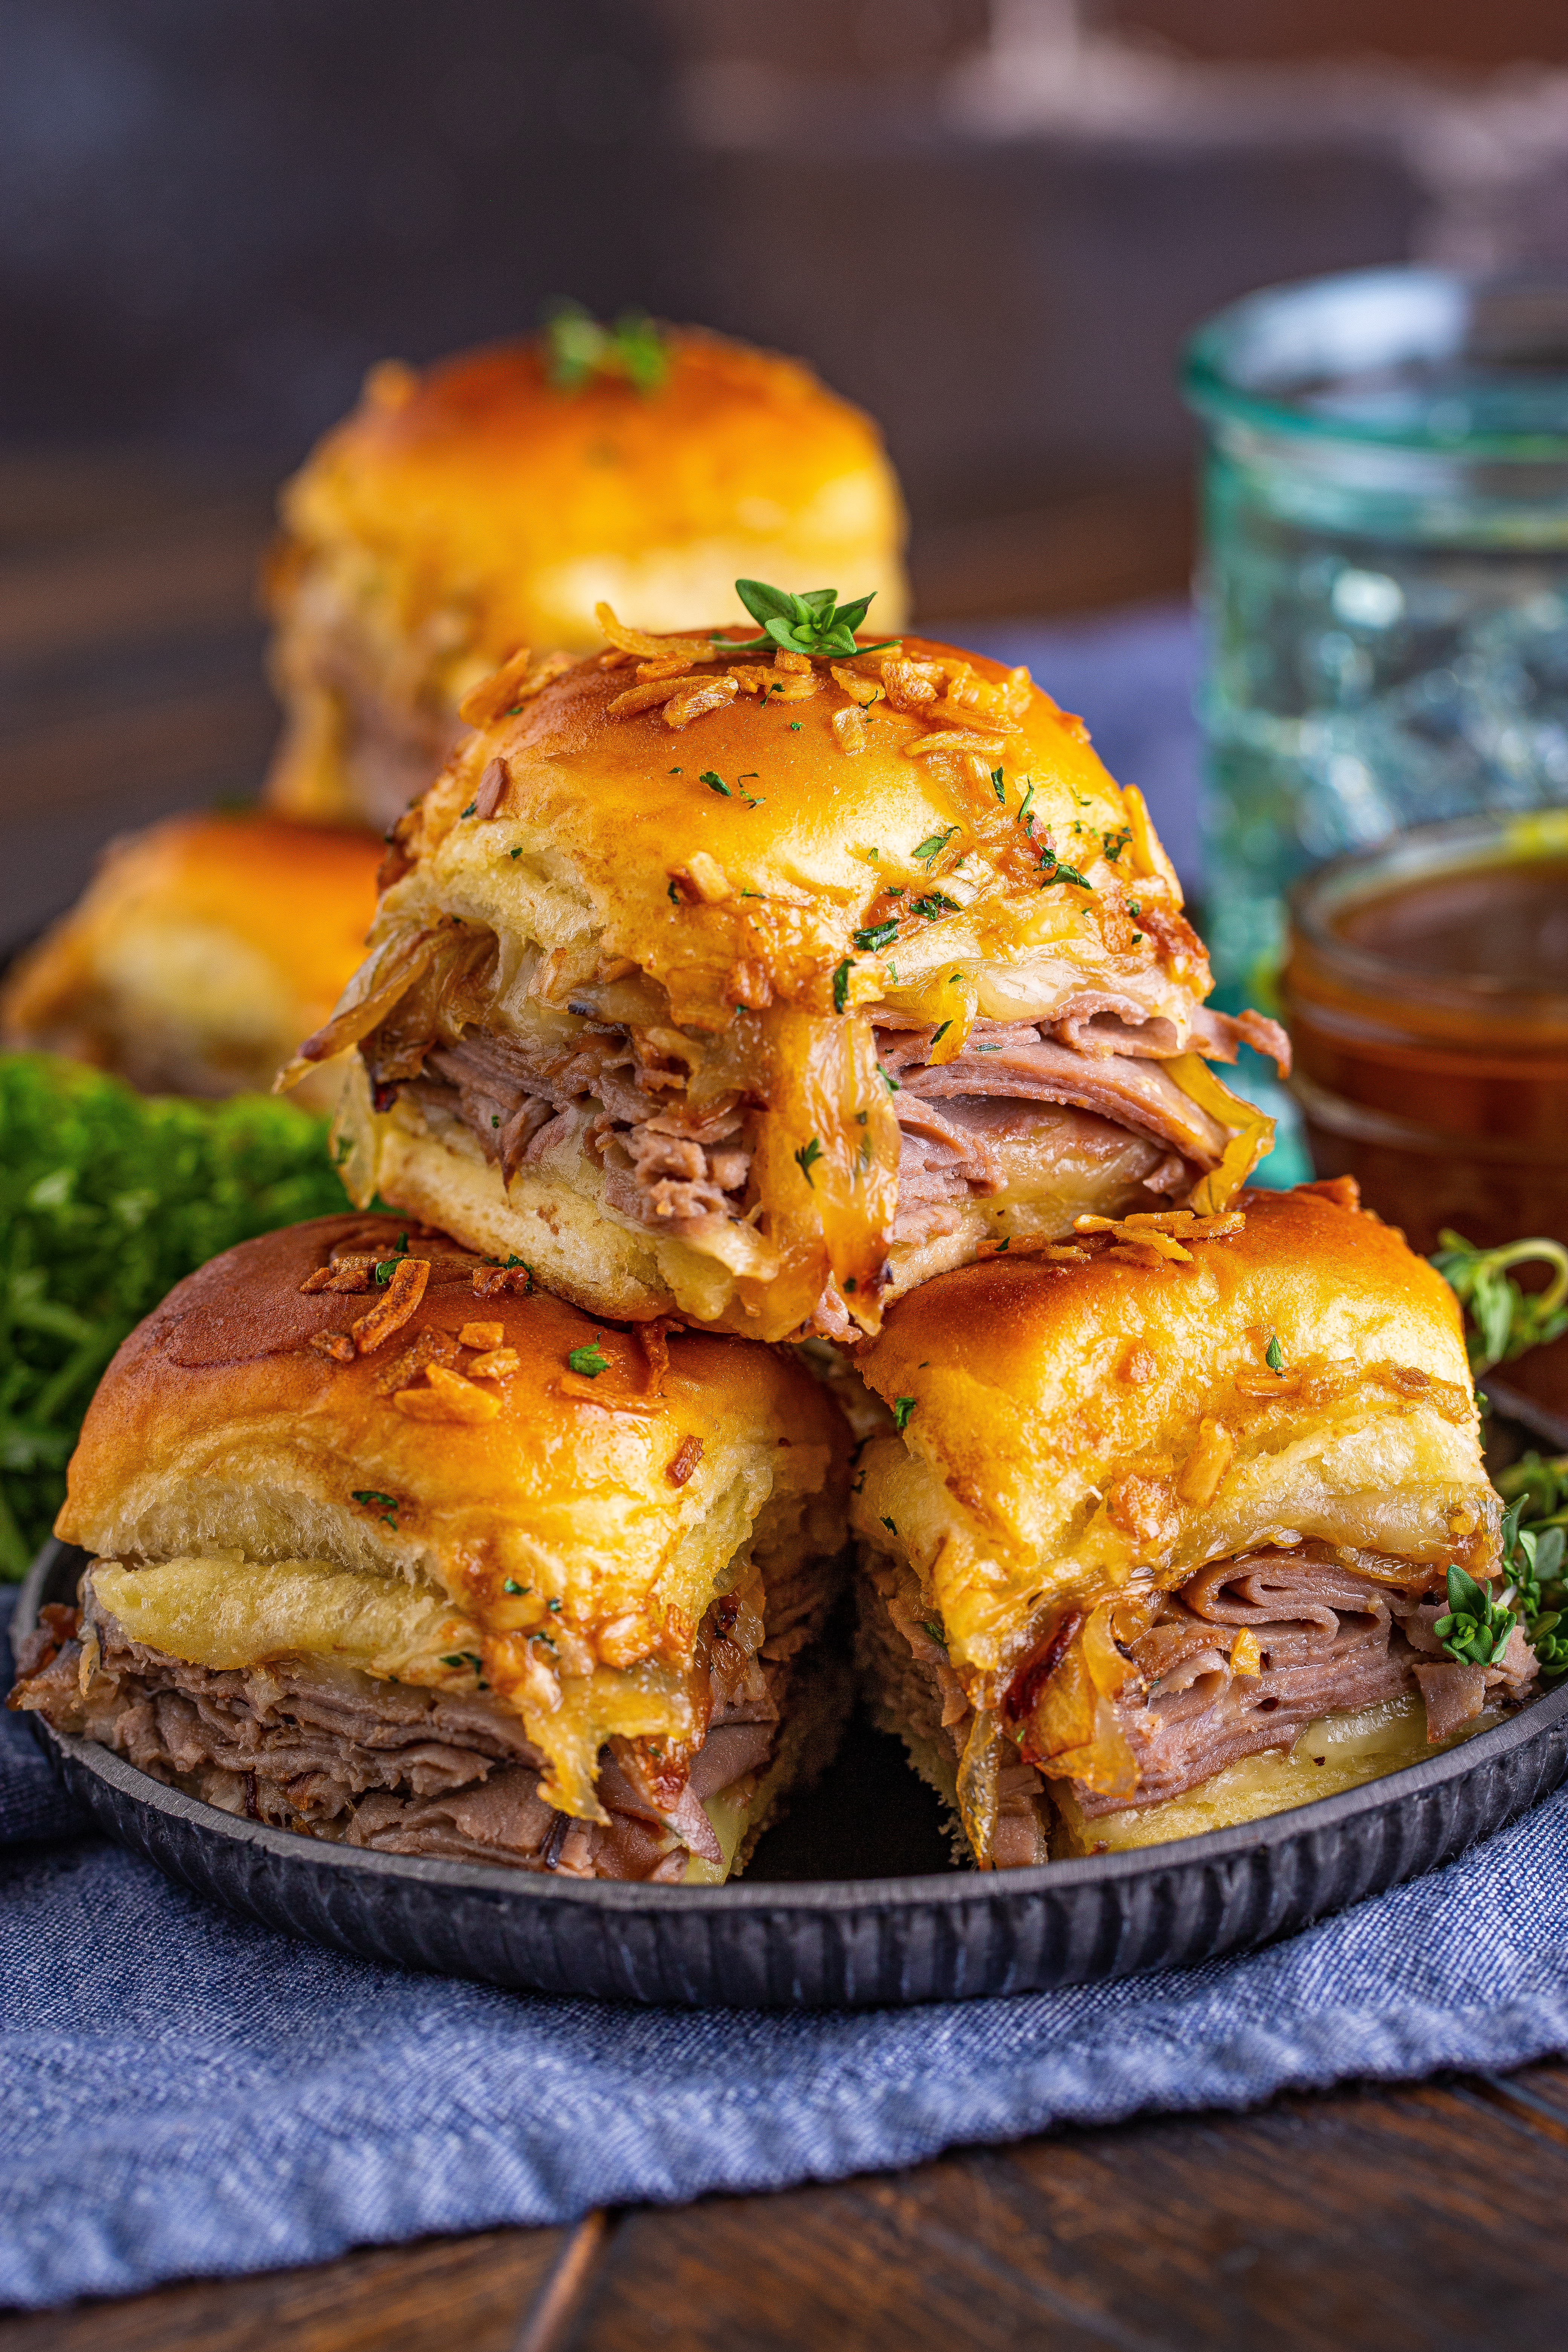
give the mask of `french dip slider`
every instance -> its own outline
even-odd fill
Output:
[[[462,698],[521,646],[585,649],[598,642],[594,608],[605,599],[641,626],[667,631],[741,616],[731,582],[752,572],[803,589],[820,578],[855,577],[879,592],[882,614],[895,626],[904,611],[902,501],[876,427],[796,362],[694,331],[663,331],[632,319],[611,332],[568,313],[533,340],[460,356],[419,372],[391,362],[372,371],[357,410],[326,436],[282,495],[283,540],[272,568],[273,670],[287,724],[268,792],[278,808],[310,818],[389,824],[432,779],[458,739]]]
[[[1000,1239],[1065,1235],[1076,1216],[1186,1202],[1223,1209],[1269,1142],[1269,1120],[1215,1078],[1205,1057],[1233,1061],[1242,1037],[1286,1055],[1274,1024],[1206,1011],[1209,968],[1141,796],[1108,775],[1081,725],[1017,670],[922,639],[860,641],[866,598],[839,614],[831,591],[807,601],[744,581],[762,634],[650,637],[601,612],[609,649],[557,672],[521,655],[463,706],[474,733],[396,834],[369,953],[333,1018],[302,1047],[295,1076],[357,1044],[362,1066],[340,1112],[345,1179],[357,1200],[381,1195],[493,1255],[526,1257],[545,1284],[595,1312],[635,1318],[671,1314],[763,1339],[876,1329],[884,1302]]]
[[[177,1286],[114,1358],[85,1420],[58,1532],[93,1553],[78,1611],[47,1610],[10,1701],[226,1810],[356,1846],[614,1878],[718,1882],[743,1860],[786,1785],[826,1761],[847,1705],[847,1672],[813,1646],[837,1589],[848,1440],[838,1412],[808,1373],[775,1352],[707,1335],[614,1329],[530,1288],[526,1269],[492,1266],[405,1221],[343,1215],[276,1232],[219,1256]]]
[[[879,1717],[954,1807],[973,1857],[993,1867],[1180,1837],[1295,1806],[1417,1759],[1436,1741],[1482,1727],[1527,1693],[1537,1664],[1517,1622],[1494,1664],[1455,1661],[1436,1633],[1450,1563],[1480,1582],[1496,1572],[1500,1507],[1483,1470],[1459,1312],[1447,1284],[1339,1180],[1283,1193],[1247,1192],[1226,1215],[1133,1217],[1025,1259],[1004,1255],[942,1277],[899,1305],[860,1366],[898,1426],[864,1448],[851,1511],[864,1561],[861,1651]]]
[[[142,1090],[212,1097],[268,1089],[302,1031],[324,1019],[359,961],[374,909],[380,845],[363,833],[295,824],[274,816],[243,814],[177,816],[110,844],[83,897],[15,965],[0,990],[0,1039],[7,1049],[56,1051],[118,1075]],[[300,1093],[308,1108],[331,1111],[344,1075],[340,1063],[314,1070]]]

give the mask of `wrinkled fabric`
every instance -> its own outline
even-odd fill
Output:
[[[1568,1793],[1435,1876],[1359,1906],[1287,1943],[1223,1963],[1045,1995],[897,2011],[807,2014],[648,2011],[525,1996],[401,1972],[301,1944],[210,1906],[95,1835],[58,1794],[24,1722],[0,1718],[0,2299],[26,2305],[132,2291],[180,2274],[225,2273],[327,2260],[355,2244],[514,2223],[561,2222],[596,2203],[684,2200],[710,2189],[754,2190],[917,2161],[952,2144],[1003,2139],[1063,2122],[1106,2123],[1151,2108],[1240,2107],[1288,2086],[1417,2076],[1442,2065],[1511,2066],[1568,2043]]]

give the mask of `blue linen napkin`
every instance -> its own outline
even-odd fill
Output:
[[[27,2305],[132,2291],[180,2274],[226,2273],[325,2260],[355,2244],[509,2224],[563,2221],[596,2203],[686,2200],[709,2189],[753,2190],[914,2162],[951,2145],[1007,2138],[1063,2122],[1107,2123],[1149,2108],[1241,2107],[1289,2086],[1417,2076],[1441,2066],[1511,2066],[1568,2043],[1568,1792],[1435,1876],[1363,1905],[1287,1943],[1227,1962],[1046,1995],[896,2011],[795,2014],[644,2011],[525,1996],[410,1974],[319,1949],[211,1907],[97,1836],[44,1782],[45,1767],[23,1721],[0,1718],[0,2301]]]

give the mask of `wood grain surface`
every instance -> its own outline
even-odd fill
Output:
[[[355,2253],[323,2268],[168,2287],[141,2297],[0,2319],[0,2352],[967,2352],[1048,2346],[1051,2352],[1562,2352],[1568,2298],[1568,2069],[1553,2061],[1518,2074],[1287,2098],[1246,2116],[1163,2116],[952,2154],[916,2169],[758,2196],[593,2216],[572,2231],[500,2231]]]
[[[505,2230],[356,2252],[321,2267],[176,2284],[140,2296],[0,2317],[0,2352],[990,2352],[1046,2346],[1052,2352],[1562,2352],[1568,2326],[1568,2067],[1554,2060],[1515,2074],[1285,2098],[1255,2114],[1156,2117],[951,2154],[916,2169],[774,2193],[590,2216],[569,2230]],[[116,455],[0,460],[0,948],[26,936],[75,894],[102,838],[166,810],[255,790],[273,730],[251,581],[269,524],[267,485]],[[1072,509],[929,540],[921,602],[931,614],[985,610],[988,530],[1016,609],[1039,612],[1178,585],[1187,529],[1181,501],[1096,494]]]

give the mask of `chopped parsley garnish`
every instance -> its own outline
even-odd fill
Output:
[[[929,921],[940,919],[945,913],[960,911],[958,904],[946,894],[939,890],[934,890],[911,902],[912,910]]]
[[[465,819],[477,814],[477,802],[472,802],[460,812],[460,819]]]
[[[1131,827],[1124,827],[1119,832],[1106,832],[1101,835],[1104,853],[1107,860],[1113,863],[1118,859],[1122,849],[1128,845],[1131,838]]]
[[[531,1588],[521,1584],[515,1578],[508,1577],[503,1580],[502,1590],[507,1593],[515,1597],[525,1597],[531,1592]]]
[[[939,1620],[928,1618],[921,1621],[922,1627],[931,1640],[945,1650],[947,1646],[944,1631]]]
[[[731,797],[730,788],[715,772],[700,772],[699,780],[705,783],[712,790],[725,797]]]
[[[931,1043],[933,1048],[952,1026],[952,1019],[947,1019],[938,1025],[933,1032]]]
[[[574,1372],[591,1379],[597,1377],[609,1367],[609,1359],[601,1351],[596,1335],[594,1342],[581,1346],[569,1351],[566,1360],[570,1369]]]
[[[896,1536],[897,1532],[895,1524],[889,1517],[882,1516],[880,1521],[882,1525]]]
[[[728,653],[770,650],[775,646],[811,657],[852,657],[858,653],[883,650],[900,641],[893,638],[866,648],[857,646],[854,632],[863,621],[876,591],[841,605],[833,588],[794,593],[754,580],[739,579],[734,583],[737,595],[763,632],[757,638],[738,642],[723,638],[713,641]]]
[[[960,829],[955,824],[928,836],[910,853],[914,859],[929,866],[946,846],[948,843]]]
[[[1060,881],[1081,887],[1087,890],[1093,887],[1079,870],[1055,857],[1053,853],[1047,852],[1047,856],[1050,858],[1052,868],[1044,877],[1042,887]]]
[[[510,858],[514,861],[522,855],[522,847],[520,845],[510,850],[508,854]]]
[[[1271,1333],[1265,1352],[1265,1361],[1268,1369],[1277,1375],[1284,1370],[1282,1352],[1277,1335]]]
[[[671,903],[678,904],[681,903],[675,881],[672,877],[668,884],[667,895]]]
[[[439,1662],[451,1667],[469,1666],[478,1674],[482,1667],[482,1657],[469,1650],[442,1655]]]
[[[877,952],[891,943],[897,937],[898,924],[896,919],[888,919],[879,924],[860,929],[852,933],[853,945],[863,952]]]
[[[823,1155],[823,1149],[817,1138],[814,1135],[805,1146],[795,1151],[794,1157],[808,1184],[815,1190],[815,1180],[811,1172],[813,1168]]]
[[[917,1401],[913,1395],[900,1395],[894,1400],[892,1408],[895,1428],[900,1433],[906,1429],[915,1408]]]
[[[878,1069],[889,1095],[900,1090],[900,1083],[890,1075],[884,1066],[878,1063]]]
[[[1003,769],[999,767],[991,772],[991,781],[995,796],[999,803],[1005,803],[1005,790]]]
[[[1029,821],[1029,814],[1035,793],[1035,783],[1030,780],[1024,793],[1016,822],[1027,828]]]
[[[832,991],[835,1013],[842,1014],[847,1009],[849,976],[853,968],[853,960],[846,956],[837,966],[834,974]]]
[[[683,769],[679,766],[674,766],[669,769],[668,772],[671,775],[679,775],[683,773]]]
[[[398,1499],[393,1496],[375,1490],[352,1490],[352,1499],[374,1511],[394,1532],[398,1532],[396,1513],[402,1508]]]
[[[559,1597],[550,1597],[546,1602],[547,1610],[552,1612],[559,1612],[563,1605],[562,1601]]]

